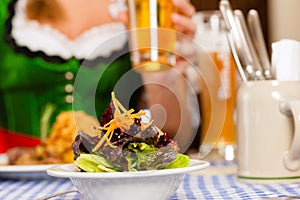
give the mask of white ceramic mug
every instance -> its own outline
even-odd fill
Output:
[[[237,98],[237,138],[238,150],[237,154],[238,170],[238,177],[244,179],[269,180],[276,180],[300,178],[300,81],[249,81],[251,82],[242,83],[238,91]]]

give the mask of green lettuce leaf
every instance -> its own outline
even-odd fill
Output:
[[[177,154],[176,157],[176,159],[165,167],[164,169],[180,168],[183,168],[188,166],[190,162],[190,160],[189,156],[182,154]]]
[[[132,171],[153,170],[162,169],[176,159],[177,149],[173,147],[175,146],[173,145],[169,145],[164,147],[158,148],[153,145],[150,145],[144,142],[135,142],[128,144],[127,150],[128,149],[129,150],[128,154],[126,158],[128,162],[128,171]]]
[[[98,155],[92,154],[88,154],[82,153],[74,162],[75,165],[87,172],[116,172],[121,170],[115,166],[103,157]]]
[[[144,153],[148,152],[152,152],[156,150],[157,150],[157,148],[153,146],[155,145],[150,145],[144,142],[131,142],[133,143],[129,143],[127,149],[133,152],[137,153],[144,152]]]

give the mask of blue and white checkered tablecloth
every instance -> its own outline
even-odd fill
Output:
[[[300,183],[286,184],[280,183],[282,184],[253,184],[240,182],[232,171],[227,169],[234,167],[234,164],[228,165],[222,162],[221,166],[212,162],[208,170],[208,171],[203,170],[199,173],[188,174],[184,179],[184,181],[171,200],[212,199],[210,200],[219,199],[232,199],[236,200],[240,199],[244,200],[249,199],[261,199],[274,197],[295,196],[300,196]],[[17,180],[1,179],[0,177],[0,200],[32,200],[52,194],[68,190],[75,189],[72,183],[69,179],[30,180]],[[81,199],[80,193],[70,193],[59,196],[51,199],[77,200]]]

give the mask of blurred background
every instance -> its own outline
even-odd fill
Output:
[[[250,9],[256,9],[260,15],[260,19],[266,44],[270,59],[271,58],[272,50],[271,46],[273,42],[276,42],[282,39],[291,39],[300,41],[300,26],[298,21],[300,18],[300,0],[238,0],[229,0],[233,10],[237,9],[241,10],[244,14],[246,16]],[[219,8],[219,0],[191,0],[191,3],[195,6],[197,11],[218,10]],[[204,113],[211,112],[207,108],[208,102],[205,102],[205,99],[201,98],[200,102],[205,105],[201,111],[201,119],[204,119]],[[204,97],[206,92],[203,89],[203,84],[202,87],[202,94],[199,95]],[[236,85],[238,86],[239,82],[237,80]],[[194,140],[198,142],[198,139]],[[216,154],[220,154],[220,150],[219,152]],[[233,80],[235,78],[230,78]],[[227,161],[226,154],[225,156]],[[201,63],[205,63],[204,61]]]
[[[233,9],[241,9],[245,14],[252,8],[257,9],[260,15],[263,28],[264,35],[270,52],[270,45],[274,42],[284,38],[287,38],[296,40],[300,40],[300,26],[298,21],[300,13],[300,0],[238,0],[230,0]],[[218,9],[219,0],[190,0],[196,7],[198,11],[203,10],[213,10]]]

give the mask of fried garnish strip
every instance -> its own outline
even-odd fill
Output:
[[[114,130],[118,128],[123,132],[130,129],[131,125],[135,124],[134,123],[134,119],[137,118],[144,116],[148,118],[145,112],[141,110],[138,112],[133,114],[134,110],[135,109],[126,110],[120,102],[116,99],[115,94],[113,91],[111,94],[112,98],[112,102],[114,106],[115,111],[114,112],[114,119],[113,119],[109,122],[100,128],[100,130],[102,130],[106,131],[104,135],[98,143],[93,149],[93,151],[97,151],[104,143],[106,140],[106,144],[113,148],[117,147],[110,142],[110,141],[113,135]],[[148,124],[146,123],[142,123],[142,129],[145,124]]]

